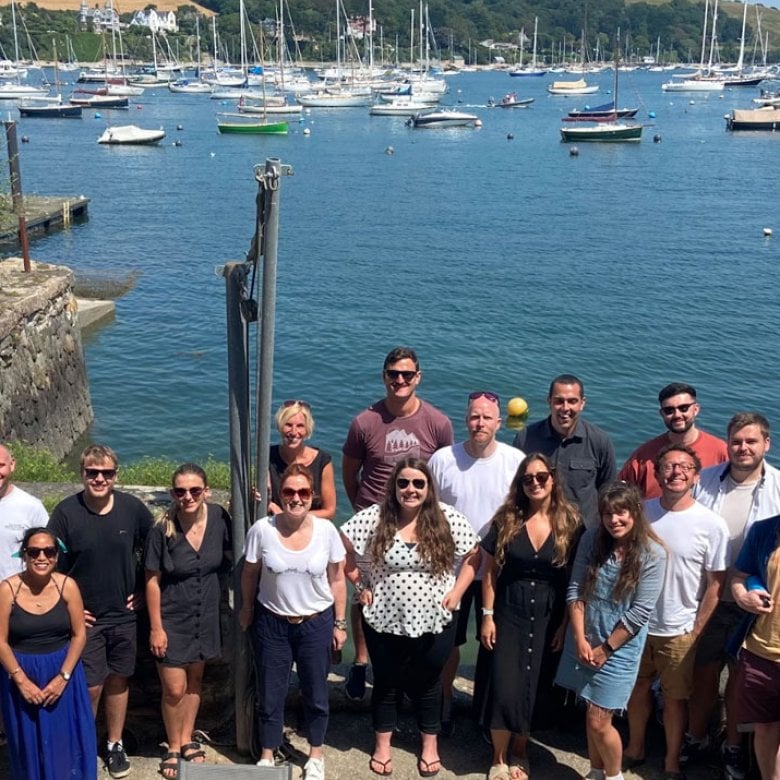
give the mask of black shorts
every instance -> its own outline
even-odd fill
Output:
[[[728,660],[727,648],[729,640],[741,623],[746,613],[734,602],[720,601],[697,641],[695,661],[696,666],[717,663],[722,667]]]
[[[135,621],[116,625],[96,624],[86,629],[87,639],[85,648],[81,658],[85,672],[88,687],[101,686],[110,674],[125,677],[131,677],[135,671],[137,643],[137,630]]]
[[[468,622],[472,604],[474,605],[476,630],[475,636],[478,643],[480,640],[480,633],[482,613],[482,584],[481,580],[475,580],[470,585],[464,594],[460,604],[458,619],[456,630],[455,645],[459,647],[468,641]]]

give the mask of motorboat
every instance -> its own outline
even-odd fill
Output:
[[[724,117],[729,131],[780,131],[780,106],[765,106],[757,109],[734,109]]]
[[[723,91],[725,84],[725,80],[699,77],[694,77],[676,81],[674,80],[662,84],[662,90],[666,92],[686,93],[701,92],[712,92]]]
[[[96,142],[100,144],[117,145],[151,145],[159,143],[166,135],[164,129],[161,128],[154,130],[142,128],[133,124],[128,125],[116,126],[108,127]]]
[[[481,124],[478,116],[473,114],[457,110],[443,109],[437,109],[418,113],[412,116],[407,122],[407,126],[420,129],[450,128],[468,126],[477,126]]]
[[[528,98],[520,99],[514,91],[503,96],[499,101],[494,101],[492,97],[488,100],[487,107],[510,108],[525,108],[534,102],[535,98]]]
[[[208,93],[212,92],[212,85],[200,80],[184,78],[169,82],[167,85],[170,92],[178,94],[193,94]]]

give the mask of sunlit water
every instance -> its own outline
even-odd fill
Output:
[[[603,95],[571,100],[546,96],[546,79],[511,79],[503,72],[453,76],[449,101],[476,106],[484,125],[481,130],[413,131],[392,117],[369,117],[367,109],[314,110],[285,137],[218,136],[213,112],[230,109],[204,97],[147,92],[136,109],[73,120],[21,120],[23,184],[27,192],[88,195],[92,200],[88,222],[33,243],[35,259],[69,265],[78,271],[139,270],[137,287],[117,302],[116,320],[87,339],[85,347],[96,419],[90,436],[113,445],[125,460],[156,453],[179,460],[228,455],[224,282],[213,270],[227,261],[244,258],[253,232],[257,189],[252,167],[276,156],[296,172],[282,181],[274,398],[304,398],[312,403],[317,423],[315,443],[338,454],[351,417],[382,394],[380,372],[383,355],[398,343],[417,348],[425,371],[420,393],[452,416],[460,437],[466,393],[478,387],[529,399],[533,420],[542,417],[549,378],[565,370],[582,376],[589,401],[586,415],[613,435],[620,462],[634,446],[659,430],[656,391],[670,380],[687,380],[699,388],[703,426],[719,433],[734,410],[756,407],[778,424],[778,253],[780,205],[774,172],[780,134],[727,134],[722,116],[733,107],[747,107],[755,89],[707,96],[664,95],[659,74],[629,73],[621,86],[621,104],[639,104],[647,129],[640,145],[581,145],[576,158],[559,138],[560,118],[570,107],[609,100],[610,74],[599,75]],[[169,136],[160,148],[109,148],[94,143],[107,123],[165,127]],[[513,89],[537,99],[529,110],[486,109],[485,101]],[[775,227],[775,239],[762,238],[763,227]]]

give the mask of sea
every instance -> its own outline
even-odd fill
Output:
[[[561,118],[570,109],[611,99],[612,74],[588,76],[601,93],[577,98],[548,96],[548,78],[511,78],[503,71],[451,75],[445,103],[475,112],[482,121],[481,129],[413,130],[398,117],[370,117],[367,108],[312,109],[290,122],[289,136],[220,136],[214,114],[236,108],[203,95],[175,95],[160,87],[132,100],[130,111],[85,111],[82,120],[20,119],[22,185],[26,193],[88,196],[89,220],[32,242],[34,260],[70,266],[78,276],[138,274],[134,288],[117,300],[115,320],[86,334],[83,341],[96,419],[86,437],[112,445],[124,462],[154,454],[178,461],[228,457],[225,283],[220,270],[226,262],[245,260],[255,228],[259,186],[254,172],[273,157],[293,171],[280,180],[274,407],[288,398],[309,401],[317,424],[312,443],[335,454],[336,465],[351,418],[382,395],[382,357],[397,344],[417,349],[423,373],[419,394],[449,414],[462,438],[467,394],[478,388],[527,399],[531,421],[545,417],[548,382],[558,373],[575,373],[585,382],[587,418],[612,435],[619,463],[640,443],[661,430],[656,393],[670,381],[690,382],[699,390],[700,426],[723,436],[728,418],[738,410],[758,409],[778,428],[780,317],[780,205],[776,173],[780,133],[726,133],[724,115],[734,107],[749,107],[758,89],[728,89],[722,94],[666,94],[660,88],[667,75],[638,71],[621,75],[620,104],[640,106],[637,118],[646,126],[641,144],[577,144],[577,153],[560,139]],[[168,132],[160,147],[104,147],[95,142],[107,125],[131,123]],[[536,100],[528,109],[487,108],[486,103],[511,91]],[[350,514],[342,492],[338,516]]]

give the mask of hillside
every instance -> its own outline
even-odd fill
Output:
[[[214,12],[196,3],[185,0],[155,0],[151,2],[147,0],[119,0],[113,4],[120,14],[131,13],[153,6],[159,11],[176,11],[181,6],[188,6],[196,9],[202,14],[208,16],[215,16]],[[34,4],[39,8],[49,11],[64,11],[79,12],[81,5],[81,0],[42,0]],[[0,3],[0,12],[5,16],[6,12],[10,15],[10,3]],[[105,3],[88,0],[89,6],[94,7],[98,5],[102,7]]]

